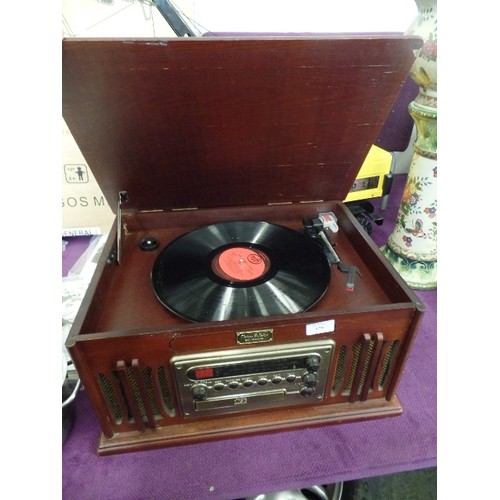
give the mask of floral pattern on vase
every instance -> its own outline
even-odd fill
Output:
[[[419,84],[419,93],[415,100],[411,102],[408,109],[415,123],[417,133],[414,145],[414,151],[404,191],[397,216],[395,227],[382,251],[389,261],[411,288],[420,289],[432,289],[437,287],[437,17],[436,0],[416,0],[419,14],[407,33],[420,36],[423,40],[423,44],[416,54],[416,59],[410,71],[410,76]]]
[[[437,13],[436,0],[416,0],[419,14],[406,33],[421,36],[423,40],[423,44],[416,54],[416,59],[410,71],[412,79],[422,88],[437,91]]]
[[[430,165],[429,175],[425,176],[420,174],[408,176],[398,213],[395,227],[400,229],[390,235],[388,243],[393,250],[407,258],[419,260],[436,260],[435,251],[425,252],[425,246],[430,241],[432,250],[435,246],[434,243],[437,239],[437,199],[428,196],[429,188],[432,189],[437,180],[437,165]]]

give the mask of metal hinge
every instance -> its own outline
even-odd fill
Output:
[[[117,239],[116,262],[119,266],[121,262],[121,252],[122,230],[122,205],[129,202],[128,192],[124,191],[120,191],[118,194],[117,217]]]

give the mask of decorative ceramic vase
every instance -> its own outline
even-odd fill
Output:
[[[403,196],[400,205],[395,227],[382,251],[385,256],[408,284],[413,289],[432,289],[437,287],[437,63],[437,13],[436,0],[416,0],[419,14],[406,34],[421,36],[424,42],[417,53],[415,62],[409,73],[419,86],[419,95],[409,104],[409,111],[415,123],[416,133],[413,155]]]

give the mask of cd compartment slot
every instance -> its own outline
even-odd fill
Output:
[[[228,396],[212,398],[206,400],[194,402],[194,407],[196,411],[210,410],[237,407],[242,407],[248,405],[281,401],[285,400],[286,396],[286,392],[285,388],[280,390],[276,390],[257,393],[247,393],[239,394],[236,396]]]

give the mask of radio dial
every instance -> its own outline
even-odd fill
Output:
[[[197,401],[202,401],[206,399],[207,395],[207,387],[203,385],[195,385],[192,389],[192,395],[194,400]]]
[[[317,375],[314,373],[306,373],[302,376],[302,380],[305,386],[311,388],[317,385],[318,381],[317,379]]]
[[[312,356],[307,358],[306,363],[306,369],[310,372],[316,372],[319,370],[320,366],[320,358],[317,356]]]

